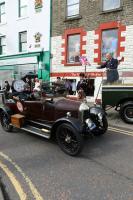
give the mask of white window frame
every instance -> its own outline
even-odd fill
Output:
[[[3,47],[6,47],[6,40],[4,45],[2,43],[3,38],[5,41],[6,39],[6,36],[0,36],[0,55],[5,55],[6,53],[6,51],[3,51]]]
[[[4,16],[6,14],[5,11],[4,12],[1,12],[1,8],[2,6],[5,6],[5,1],[2,2],[0,3],[0,23],[4,23],[5,21],[2,21],[2,16]],[[5,10],[5,9],[4,9]]]
[[[117,7],[113,7],[112,5],[112,8],[105,8],[104,6],[104,2],[107,1],[111,1],[115,3],[117,1],[115,0],[102,0],[102,11],[104,12],[114,10],[120,9],[121,5],[121,0],[119,0],[119,6]]]
[[[29,13],[25,13],[27,14],[25,15],[22,15],[21,11],[23,10],[21,9],[26,9],[27,11],[28,12],[28,2],[27,0],[27,4],[23,5],[21,5],[22,0],[18,0],[18,14],[19,18],[24,17],[28,16],[27,15]]]
[[[23,32],[19,32],[19,52],[26,52],[27,50],[27,48],[24,50],[23,51],[22,44],[27,44],[27,31],[21,31]],[[21,38],[22,34],[26,34],[26,41],[21,41]]]
[[[68,18],[72,18],[78,16],[79,16],[80,10],[80,0],[78,0],[79,2],[78,3],[74,3],[68,4],[68,0],[66,0],[66,17]],[[78,5],[78,13],[74,15],[69,15],[69,8],[72,7],[76,7],[74,6]],[[73,0],[71,0],[71,1],[72,1]]]

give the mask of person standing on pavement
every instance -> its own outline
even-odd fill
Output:
[[[86,92],[86,90],[87,88],[85,74],[84,73],[80,73],[79,77],[80,75],[80,79],[77,84],[77,92],[82,89],[84,92],[85,94]]]
[[[6,79],[5,82],[3,89],[4,90],[7,92],[11,91],[10,90],[10,85],[8,81]]]
[[[65,82],[65,87],[68,94],[72,95],[72,85],[70,80],[68,79],[66,79]]]
[[[72,91],[73,95],[76,95],[76,82],[75,78],[72,82]]]
[[[106,62],[104,63],[99,67],[97,67],[97,69],[106,68],[107,82],[108,83],[113,83],[118,81],[119,79],[118,66],[121,60],[119,62],[118,59],[114,59],[111,54],[112,53],[107,53],[106,56]]]
[[[9,96],[10,89],[10,85],[8,81],[6,79],[5,82],[3,89],[5,92],[5,97],[8,98]]]

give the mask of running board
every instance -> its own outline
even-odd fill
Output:
[[[44,129],[41,129],[28,125],[25,126],[20,128],[20,129],[34,134],[45,138],[50,139],[51,135],[51,134],[50,130],[46,129],[42,128]]]
[[[29,120],[25,120],[29,123],[30,123],[31,126],[36,126],[34,127],[38,126],[42,127],[43,129],[47,128],[46,129],[50,130],[52,126],[53,125],[45,124],[47,123],[42,123],[37,121]]]

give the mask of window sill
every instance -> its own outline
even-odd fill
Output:
[[[22,20],[29,18],[30,17],[26,16],[24,17],[19,17],[18,16],[17,21]]]
[[[76,20],[82,19],[82,16],[80,15],[75,15],[77,16],[66,17],[64,21],[64,22]]]
[[[19,51],[18,54],[23,54],[28,53],[27,49],[26,51]]]
[[[79,63],[66,63],[63,65],[68,66],[81,66],[81,64]]]
[[[114,9],[103,11],[100,12],[100,14],[104,14],[109,13],[121,11],[123,10],[123,7],[119,7],[121,8]]]
[[[8,25],[7,24],[7,22],[2,22],[1,24],[0,22],[0,26]]]
[[[7,53],[3,53],[5,54],[0,54],[0,57],[7,56]]]

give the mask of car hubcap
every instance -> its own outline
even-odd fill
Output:
[[[2,119],[2,123],[3,127],[8,128],[9,126],[9,120],[7,116],[5,115],[7,114],[3,114]]]
[[[133,119],[133,108],[127,108],[126,112],[126,116],[131,119],[132,117]]]
[[[65,142],[69,144],[71,143],[71,137],[67,135],[65,139]]]
[[[75,152],[78,148],[79,145],[78,144],[77,138],[76,137],[71,130],[67,129],[68,128],[63,128],[63,129],[60,134],[59,138],[60,140],[61,145],[62,143],[63,148],[67,150],[69,152]]]

